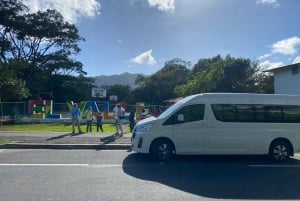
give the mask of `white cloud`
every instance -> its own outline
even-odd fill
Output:
[[[259,57],[258,56],[258,60],[263,60],[268,58],[269,57],[273,56],[275,54],[279,54],[289,56],[293,55],[297,53],[297,46],[300,45],[300,38],[298,37],[293,37],[289,38],[279,41],[276,42],[271,46],[272,48],[271,52],[263,55]]]
[[[298,63],[300,63],[300,56],[298,56],[293,60],[293,64]]]
[[[259,4],[266,5],[270,5],[276,8],[280,6],[279,2],[276,0],[257,0],[256,3]]]
[[[101,6],[99,2],[96,1],[98,0],[24,0],[24,4],[28,6],[31,12],[37,12],[38,10],[55,9],[60,12],[63,16],[65,20],[71,23],[76,23],[79,18],[84,17],[93,17],[100,14],[100,10]]]
[[[151,8],[152,7],[157,7],[159,10],[167,12],[173,12],[175,9],[175,0],[148,0],[148,2]]]
[[[272,69],[278,67],[286,65],[282,62],[275,62],[273,63],[267,60],[259,64],[258,65],[258,66],[261,71],[269,69]]]
[[[155,59],[152,55],[152,49],[148,51],[142,53],[136,57],[131,59],[131,63],[132,62],[139,64],[145,64],[152,65],[156,64],[156,60]]]
[[[266,54],[262,56],[258,57],[258,60],[262,60],[267,58],[273,55],[269,53],[267,54]]]
[[[298,37],[292,37],[287,39],[279,41],[272,45],[272,51],[273,53],[277,53],[285,55],[292,55],[296,53],[297,53],[297,51],[296,46],[300,45],[300,38]]]

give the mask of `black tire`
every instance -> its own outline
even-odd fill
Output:
[[[155,159],[161,161],[165,161],[170,159],[174,154],[175,150],[173,145],[171,141],[166,139],[158,139],[152,144],[150,152],[151,156]]]
[[[287,142],[283,141],[276,141],[271,144],[269,152],[269,157],[270,155],[271,159],[277,162],[282,162],[288,160],[291,154],[291,147]]]

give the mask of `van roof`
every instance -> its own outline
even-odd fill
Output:
[[[300,96],[295,95],[279,94],[267,94],[247,93],[203,93],[190,96],[189,100],[190,99],[192,99],[192,102],[196,101],[197,102],[201,100],[207,100],[212,103],[224,103],[245,104],[253,103],[260,104],[283,104],[300,105]]]
[[[284,94],[268,94],[252,93],[202,93],[197,95],[207,96],[211,96],[216,97],[214,96],[225,97],[233,96],[236,97],[242,97],[246,96],[251,97],[274,97],[272,98],[277,97],[300,97],[300,96],[296,95]]]

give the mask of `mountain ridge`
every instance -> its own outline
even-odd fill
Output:
[[[103,75],[91,77],[94,79],[95,83],[95,84],[98,88],[102,88],[104,86],[111,86],[119,84],[120,85],[128,85],[133,89],[137,87],[137,86],[135,83],[138,74],[133,74],[126,72],[126,73],[111,75]]]

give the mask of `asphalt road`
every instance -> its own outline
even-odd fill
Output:
[[[8,150],[0,150],[0,201],[29,201],[70,200],[75,201],[128,200],[155,200],[173,201],[180,200],[217,200],[221,199],[236,200],[300,200],[300,155],[284,164],[279,164],[268,161],[265,157],[249,156],[185,156],[177,157],[173,160],[164,163],[153,161],[148,157],[144,155],[132,153],[125,150],[115,151],[93,150],[48,150],[12,149]]]

